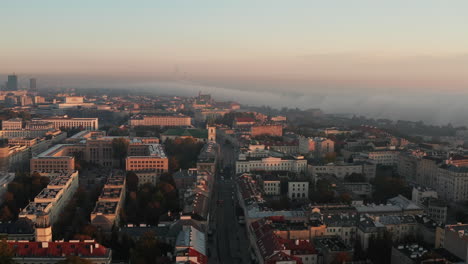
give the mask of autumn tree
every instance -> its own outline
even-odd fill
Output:
[[[14,252],[12,248],[10,247],[6,241],[7,240],[1,240],[0,243],[0,263],[5,264],[13,264],[16,262],[14,261],[13,260]]]

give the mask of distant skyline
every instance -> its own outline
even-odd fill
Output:
[[[467,124],[466,118],[468,95],[468,1],[404,0],[383,1],[367,0],[345,1],[281,0],[235,1],[135,1],[85,0],[72,2],[47,0],[43,1],[7,1],[2,4],[2,40],[0,48],[0,84],[5,83],[7,74],[16,73],[24,87],[28,78],[38,77],[38,87],[141,88],[174,93],[206,91],[223,98],[237,100],[247,103],[306,108],[319,107],[329,112],[346,112],[398,119],[421,120],[434,123],[448,123]]]
[[[48,0],[42,1],[9,1],[2,3],[2,22],[0,27],[3,37],[0,52],[0,72],[5,74],[13,72],[20,74],[71,74],[172,77],[174,66],[194,78],[240,79],[260,81],[277,80],[300,81],[312,87],[324,85],[342,87],[349,84],[372,88],[387,87],[446,89],[461,90],[468,87],[468,66],[467,1],[406,0],[384,1],[361,0],[353,1],[205,1],[88,1],[69,2]]]

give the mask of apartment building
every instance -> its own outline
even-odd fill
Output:
[[[449,201],[461,201],[468,200],[468,167],[458,167],[451,165],[442,165],[438,170],[436,190],[440,198]]]
[[[110,232],[114,225],[118,226],[120,221],[120,211],[123,203],[125,199],[125,175],[123,171],[114,170],[108,178],[99,197],[93,210],[91,214],[91,224],[99,228],[104,232]]]
[[[184,127],[188,127],[192,125],[192,118],[187,116],[181,115],[137,115],[131,117],[129,121],[130,126],[152,126],[173,127],[177,127],[179,126]]]
[[[45,173],[41,175],[51,178],[51,180],[46,188],[45,188],[19,213],[19,217],[25,217],[34,222],[36,221],[38,216],[44,214],[48,215],[48,217],[50,224],[55,223],[69,200],[72,198],[78,187],[78,171],[73,172],[53,173]]]

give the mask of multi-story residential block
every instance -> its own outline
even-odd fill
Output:
[[[326,227],[325,231],[324,236],[336,236],[340,237],[345,244],[349,246],[353,246],[356,240],[357,230],[357,224],[359,219],[357,214],[347,213],[349,214],[343,213],[338,214],[328,214],[323,216],[323,222],[325,227]]]
[[[102,192],[97,201],[94,209],[91,214],[91,224],[98,227],[104,232],[110,232],[115,224],[118,226],[120,221],[120,212],[123,202],[125,198],[125,179],[124,172],[115,170],[111,174],[108,178],[106,183],[103,188]]]
[[[402,177],[410,181],[416,181],[416,179],[418,164],[420,161],[420,157],[417,156],[407,152],[402,152],[398,154],[397,169],[397,173]]]
[[[458,167],[451,165],[442,165],[438,170],[437,184],[436,190],[440,198],[447,201],[461,201],[468,200],[468,167]]]
[[[391,236],[394,242],[400,242],[410,236],[416,237],[418,229],[418,223],[413,215],[387,215],[378,217],[376,221],[377,221],[384,226]]]
[[[35,223],[39,215],[47,214],[50,224],[54,224],[70,199],[72,198],[78,187],[78,171],[73,172],[55,173],[46,173],[42,175],[51,178],[48,186],[41,191],[19,214],[19,217],[27,217]]]
[[[418,185],[429,187],[433,189],[437,190],[439,170],[439,167],[443,164],[443,160],[439,157],[426,156],[421,158],[421,160],[417,163],[416,182]]]
[[[130,126],[151,126],[174,127],[178,126],[183,127],[190,127],[192,124],[192,118],[187,116],[179,115],[137,115],[131,117],[129,121]]]

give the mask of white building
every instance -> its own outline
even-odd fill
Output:
[[[98,118],[79,118],[59,117],[51,117],[53,118],[36,119],[34,120],[39,120],[49,122],[53,124],[54,128],[58,129],[63,128],[82,128],[86,130],[97,130],[98,128]]]
[[[418,186],[417,187],[413,187],[412,192],[412,201],[421,206],[424,198],[433,198],[437,199],[438,197],[438,195],[436,191],[432,189]]]
[[[437,185],[436,190],[441,199],[448,201],[461,201],[468,200],[468,167],[458,167],[451,165],[443,165],[438,171]]]
[[[331,163],[324,165],[309,165],[309,171],[314,178],[319,174],[332,174],[341,179],[353,173],[366,175],[366,178],[370,179],[375,177],[376,165],[371,163],[363,162],[357,162],[355,163]]]
[[[392,166],[396,165],[398,162],[399,151],[394,151],[388,150],[390,151],[372,151],[364,153],[361,153],[361,157],[362,156],[366,158],[371,162],[377,165],[381,165]]]
[[[299,173],[307,171],[307,161],[301,156],[289,157],[291,158],[283,157],[250,158],[241,159],[236,162],[236,173],[248,172],[261,170],[264,171],[287,171]]]
[[[23,122],[21,118],[12,118],[14,119],[4,120],[2,122],[2,130],[21,130],[23,125]]]
[[[289,182],[288,183],[288,198],[293,200],[300,199],[308,199],[309,195],[309,182],[307,181],[291,181]]]
[[[263,184],[263,190],[266,195],[270,195],[274,196],[282,194],[281,193],[281,182],[279,178],[277,177],[263,177],[261,180]]]

